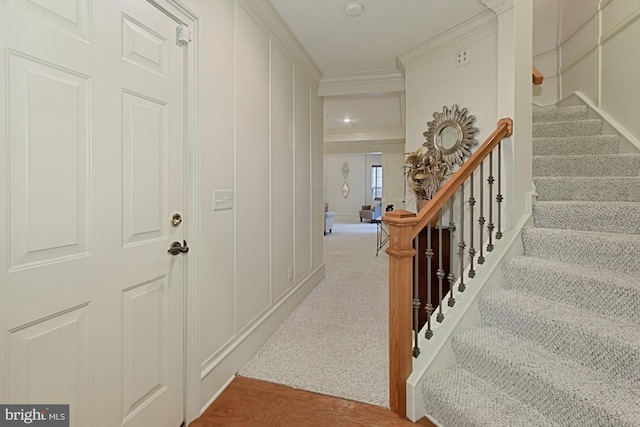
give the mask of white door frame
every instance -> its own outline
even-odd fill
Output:
[[[187,8],[177,0],[146,0],[176,21],[189,27],[192,40],[183,46],[185,55],[184,62],[186,69],[184,75],[186,79],[184,98],[184,137],[185,205],[185,238],[191,250],[185,259],[184,298],[185,303],[184,312],[184,417],[187,425],[194,419],[200,416],[200,394],[201,372],[199,358],[199,305],[200,223],[200,205],[199,200],[200,178],[200,135],[199,131],[200,121],[199,96],[198,49],[199,18],[195,13]]]

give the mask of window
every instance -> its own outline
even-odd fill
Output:
[[[382,165],[373,165],[371,171],[371,181],[372,199],[382,198]]]

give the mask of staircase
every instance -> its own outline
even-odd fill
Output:
[[[534,207],[534,226],[523,230],[524,255],[506,260],[502,265],[505,287],[485,294],[480,301],[482,325],[457,332],[453,339],[456,365],[426,378],[421,387],[428,417],[445,427],[487,426],[640,426],[640,154],[618,154],[621,141],[618,136],[602,135],[602,121],[589,119],[586,106],[534,109],[533,138],[533,173],[538,199]]]

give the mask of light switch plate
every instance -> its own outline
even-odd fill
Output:
[[[233,200],[234,196],[233,194],[233,190],[213,190],[213,210],[216,211],[233,209]]]

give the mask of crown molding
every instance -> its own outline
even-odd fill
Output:
[[[487,10],[463,21],[449,29],[442,32],[432,38],[409,50],[402,53],[398,56],[396,61],[399,69],[404,73],[405,70],[414,68],[426,62],[431,58],[440,54],[439,52],[455,44],[467,39],[471,39],[476,40],[490,34],[497,32],[497,19],[494,12]]]
[[[344,141],[340,142],[332,142],[324,144],[324,154],[361,154],[368,153],[395,154],[404,154],[405,150],[404,141]]]
[[[291,31],[285,22],[272,5],[270,1],[260,0],[238,0],[238,3],[276,40],[298,65],[300,65],[315,83],[319,84],[322,78],[322,73],[306,50]]]
[[[404,92],[405,88],[405,82],[403,74],[398,71],[395,70],[391,71],[384,71],[357,73],[353,73],[334,75],[324,75],[319,86],[319,96],[324,97],[332,97],[376,94]]]
[[[384,141],[395,142],[400,141],[404,142],[405,138],[405,127],[394,127],[392,128],[364,129],[346,130],[341,129],[335,130],[324,130],[324,142],[328,143],[354,141]]]

